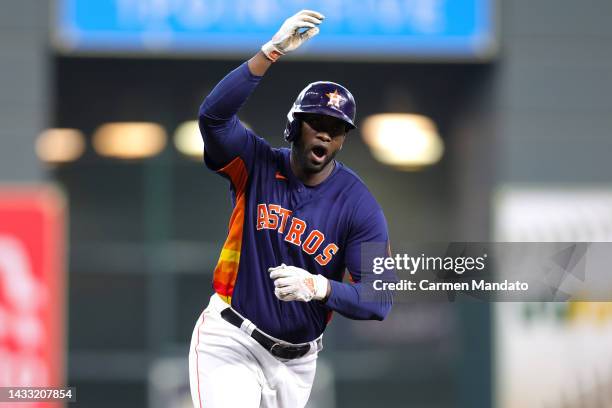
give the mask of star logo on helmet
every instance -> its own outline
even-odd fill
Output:
[[[332,93],[327,93],[326,95],[329,99],[327,106],[331,106],[335,108],[340,109],[340,104],[343,100],[344,98],[339,94],[337,90],[336,90]]]

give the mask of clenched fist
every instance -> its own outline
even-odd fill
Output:
[[[280,266],[268,269],[270,274],[270,278],[274,280],[275,290],[275,294],[277,298],[283,301],[291,301],[296,300],[306,302],[313,300],[323,300],[328,294],[328,280],[324,276],[312,274],[305,270],[294,266],[288,266],[281,264]]]

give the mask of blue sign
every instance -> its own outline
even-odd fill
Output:
[[[382,57],[395,58],[488,58],[495,50],[496,42],[493,3],[497,0],[57,0],[55,39],[58,46],[66,52],[141,53],[182,53],[206,56],[244,56],[252,54],[276,32],[284,20],[301,9],[317,10],[326,16],[320,34],[296,52],[304,57],[363,59]]]

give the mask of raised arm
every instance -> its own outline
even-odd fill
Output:
[[[243,153],[248,145],[248,133],[236,116],[238,111],[246,101],[270,66],[281,56],[295,49],[318,33],[317,25],[321,23],[323,16],[315,11],[303,10],[285,21],[279,30],[270,41],[263,45],[260,51],[249,60],[223,78],[206,98],[200,107],[199,114],[199,125],[204,140],[206,161],[216,168],[221,167]]]
[[[260,51],[252,57],[248,62],[248,67],[251,73],[255,76],[263,76],[273,63],[270,59],[268,59],[262,51]]]
[[[199,110],[199,125],[204,142],[205,150],[205,157],[208,164],[212,164],[214,168],[219,168],[241,154],[247,147],[248,139],[246,129],[238,119],[237,112],[246,101],[261,79],[261,75],[255,75],[250,70],[248,63],[244,63],[230,73],[219,82],[210,94],[206,97]]]

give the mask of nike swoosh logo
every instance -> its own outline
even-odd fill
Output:
[[[288,180],[287,177],[283,176],[280,172],[277,171],[275,174],[275,178],[281,180]]]

